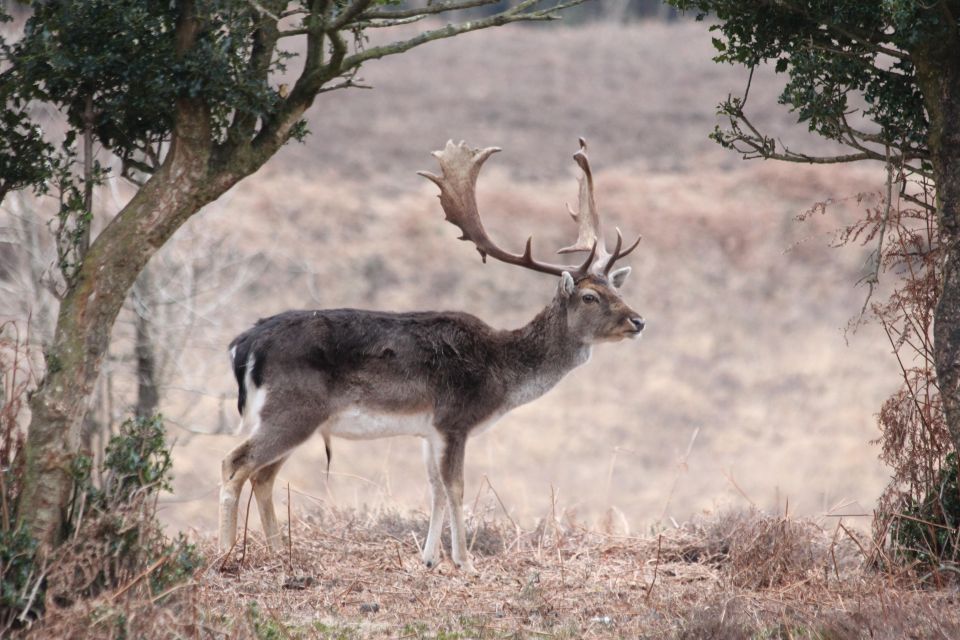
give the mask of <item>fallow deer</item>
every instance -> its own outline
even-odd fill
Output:
[[[235,543],[238,495],[249,477],[269,546],[275,547],[281,538],[272,500],[274,477],[293,449],[319,431],[327,446],[328,464],[330,438],[366,439],[404,435],[421,436],[432,502],[429,528],[421,557],[428,568],[438,565],[445,508],[450,508],[452,560],[459,569],[475,572],[467,550],[462,508],[464,455],[467,438],[488,428],[507,412],[544,394],[571,370],[588,361],[593,343],[639,337],[645,321],[625,303],[618,291],[631,270],[628,266],[613,270],[615,262],[635,249],[641,238],[623,251],[620,230],[613,253],[608,252],[603,239],[584,139],[574,157],[580,168],[578,212],[569,211],[579,225],[578,241],[558,253],[587,252],[587,258],[577,266],[553,265],[533,259],[530,238],[522,254],[513,254],[497,246],[486,233],[476,205],[475,186],[482,165],[499,148],[473,149],[461,142],[434,153],[440,162],[441,176],[419,172],[440,187],[440,202],[448,220],[461,229],[462,239],[474,243],[485,263],[486,257],[560,277],[554,300],[522,329],[497,331],[472,315],[456,312],[391,313],[349,309],[289,311],[262,320],[233,340],[229,348],[239,389],[238,408],[252,435],[225,457],[222,466],[219,536],[221,550]]]

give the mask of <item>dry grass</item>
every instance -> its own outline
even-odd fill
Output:
[[[506,519],[474,519],[469,525],[479,576],[458,574],[448,561],[432,572],[422,567],[417,552],[428,525],[425,516],[400,516],[396,512],[323,509],[295,520],[291,549],[275,555],[264,550],[258,532],[250,532],[246,548],[216,559],[187,586],[159,607],[146,606],[143,598],[105,597],[50,615],[38,631],[44,637],[120,637],[123,628],[133,637],[244,638],[644,638],[814,638],[845,639],[956,638],[960,632],[957,590],[922,591],[869,569],[860,545],[840,529],[825,530],[813,522],[749,511],[729,512],[644,537],[617,536],[585,528],[567,514],[553,514],[531,530],[522,530]],[[211,539],[200,543],[210,559],[216,556]]]

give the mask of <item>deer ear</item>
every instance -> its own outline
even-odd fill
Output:
[[[574,293],[576,286],[574,280],[568,271],[562,272],[560,282],[558,288],[558,292],[565,297],[569,297]]]
[[[614,271],[610,274],[609,279],[612,284],[615,288],[620,288],[623,284],[628,276],[631,272],[631,267],[628,266],[621,268]]]

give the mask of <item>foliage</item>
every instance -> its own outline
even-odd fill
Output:
[[[883,328],[896,359],[902,379],[901,387],[883,403],[877,418],[881,434],[877,441],[881,446],[880,458],[892,469],[890,481],[879,501],[874,526],[877,547],[884,550],[883,559],[919,561],[925,572],[957,561],[952,541],[957,538],[960,521],[960,497],[956,484],[956,459],[946,422],[936,376],[933,340],[934,316],[941,284],[943,247],[932,208],[909,205],[895,193],[894,182],[907,179],[903,173],[890,172],[887,193],[865,209],[863,217],[837,232],[836,246],[855,244],[873,247],[868,262],[873,270],[863,278],[869,289],[862,316],[852,321],[852,329],[863,320],[876,322]],[[902,187],[910,190],[922,203],[933,200],[932,186],[924,180]],[[894,286],[884,300],[871,299],[883,273],[892,274]],[[827,209],[824,202],[800,216],[801,220]],[[860,203],[868,196],[857,196]]]
[[[890,536],[895,549],[909,560],[918,562],[931,576],[938,575],[944,567],[956,565],[960,552],[960,486],[958,482],[958,466],[956,453],[951,452],[947,457],[928,493],[919,500],[904,495],[901,510],[892,521]]]
[[[16,619],[25,613],[28,620],[35,616],[36,610],[31,593],[37,582],[35,555],[37,543],[22,526],[0,531],[0,630],[8,629],[21,623]]]
[[[0,325],[0,633],[15,624],[18,616],[25,613],[28,620],[34,607],[31,593],[38,580],[34,559],[37,544],[25,529],[14,518],[20,497],[23,467],[24,439],[19,423],[32,376],[25,340],[21,338],[17,325],[9,322]]]
[[[108,444],[104,461],[96,475],[90,457],[75,458],[73,468],[75,492],[68,520],[67,542],[45,559],[37,555],[37,544],[24,527],[5,520],[0,535],[0,629],[8,629],[24,623],[17,618],[25,613],[27,621],[38,617],[46,601],[59,608],[70,606],[80,600],[92,598],[106,590],[137,593],[136,586],[157,598],[192,577],[202,560],[196,548],[181,534],[172,540],[165,538],[156,519],[156,497],[160,491],[169,490],[171,459],[166,443],[162,420],[159,416],[148,419],[137,418],[126,421]],[[122,630],[128,622],[124,616],[105,615],[100,622],[113,624]],[[15,503],[18,495],[10,490],[18,485],[4,483],[4,504]],[[4,421],[4,436],[9,436],[11,422]],[[95,482],[94,475],[102,477],[102,483]]]
[[[937,8],[908,0],[891,2],[883,0],[828,2],[816,0],[793,0],[773,5],[757,0],[669,0],[670,4],[684,10],[695,10],[699,20],[711,14],[720,21],[709,28],[720,36],[713,39],[717,62],[744,65],[752,69],[764,62],[774,63],[776,72],[787,76],[778,102],[788,106],[812,132],[856,150],[855,157],[838,156],[828,160],[884,159],[884,147],[895,148],[904,159],[922,159],[917,169],[929,170],[927,143],[929,123],[913,57],[903,52],[912,51],[943,28],[943,19]],[[730,121],[727,130],[718,126],[711,137],[724,146],[738,150],[749,157],[772,157],[802,161],[825,160],[779,147],[776,139],[757,130],[745,115],[749,87],[743,97],[730,96],[717,110]]]
[[[65,607],[79,598],[91,598],[106,589],[119,587],[146,570],[150,577],[151,592],[159,593],[179,580],[189,577],[200,564],[200,559],[192,545],[181,535],[169,542],[163,535],[155,516],[157,494],[169,488],[170,454],[167,448],[162,419],[158,416],[150,418],[131,418],[124,422],[108,444],[101,470],[102,483],[98,485],[94,480],[91,461],[82,455],[74,460],[75,496],[70,506],[68,542],[58,549],[52,563],[49,589],[53,602]]]
[[[177,98],[186,94],[209,103],[218,127],[218,139],[222,137],[230,113],[270,116],[276,104],[276,90],[249,77],[247,65],[260,15],[253,4],[231,0],[210,0],[199,5],[207,20],[196,46],[178,55],[175,38],[177,15],[167,2],[131,0],[89,0],[85,2],[36,2],[22,39],[13,47],[11,56],[16,60],[18,87],[21,99],[43,100],[57,106],[73,129],[81,132],[90,123],[98,141],[126,162],[143,163],[154,170],[159,159],[157,144],[169,140],[174,125]],[[270,64],[270,71],[282,71],[285,54]]]

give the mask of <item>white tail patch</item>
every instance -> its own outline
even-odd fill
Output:
[[[255,362],[255,358],[251,355],[245,368],[244,384],[246,391],[246,399],[242,418],[237,428],[237,435],[244,433],[252,434],[259,429],[261,422],[261,413],[267,399],[267,390],[265,386],[257,387],[252,380],[252,373]]]

